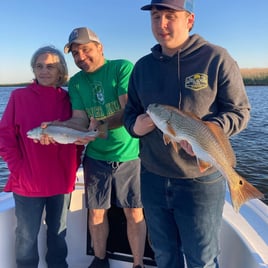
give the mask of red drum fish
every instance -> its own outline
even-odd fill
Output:
[[[33,139],[40,140],[41,136],[43,135],[47,135],[51,137],[57,142],[61,144],[67,144],[74,143],[78,138],[89,137],[87,136],[94,137],[98,137],[100,133],[98,129],[90,131],[89,132],[86,128],[84,131],[71,128],[72,127],[62,126],[53,125],[49,125],[45,128],[37,127],[27,132],[27,137]]]
[[[262,199],[265,196],[256,188],[244,178],[236,172],[234,168],[235,162],[235,155],[229,140],[220,127],[214,123],[203,121],[195,116],[186,113],[180,110],[170,106],[157,104],[150,104],[147,109],[147,113],[151,118],[154,123],[163,133],[164,144],[171,143],[176,151],[178,150],[178,143],[183,140],[186,140],[191,146],[197,160],[197,163],[201,172],[205,171],[209,168],[213,166],[220,172],[227,181],[230,192],[233,207],[236,212],[238,212],[241,206],[248,200],[256,198]]]

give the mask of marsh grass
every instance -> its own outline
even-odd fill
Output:
[[[268,85],[268,68],[243,68],[245,69],[240,69],[243,79],[245,85]],[[13,84],[15,83],[5,84],[0,84],[0,87],[17,87],[24,86],[30,83],[31,82],[21,82],[23,83],[19,83]],[[68,85],[69,84],[64,85],[67,87]]]
[[[241,72],[245,85],[268,85],[268,68],[254,68],[250,69],[241,69]]]

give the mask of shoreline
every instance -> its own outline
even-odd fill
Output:
[[[244,84],[246,86],[268,86],[268,68],[242,68],[240,69]],[[29,82],[8,83],[6,83],[0,84],[0,88],[3,87],[22,87],[26,86],[31,83],[33,82],[31,81],[27,81]],[[68,86],[68,81],[67,84],[63,86]]]
[[[268,86],[268,81],[266,82],[260,81],[254,78],[250,79],[251,78],[245,78],[245,81],[243,77],[244,83],[244,85],[247,86]],[[12,84],[0,84],[0,88],[11,87],[24,87],[30,84],[30,82],[26,83]],[[62,87],[66,87],[69,85],[67,84]],[[267,78],[268,80],[268,77]],[[249,80],[251,81],[248,81]]]

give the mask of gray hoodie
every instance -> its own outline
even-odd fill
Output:
[[[125,110],[124,123],[131,136],[138,137],[133,131],[133,127],[137,116],[145,112],[149,104],[154,103],[164,104],[173,106],[185,111],[193,113],[204,120],[211,121],[220,125],[227,136],[233,135],[244,129],[248,123],[250,107],[243,82],[238,65],[231,57],[225,49],[211,44],[198,35],[191,35],[184,47],[175,55],[171,57],[166,56],[161,53],[161,46],[157,45],[152,48],[152,53],[143,57],[136,63],[129,82],[128,101]],[[140,156],[143,166],[151,172],[155,173],[161,176],[173,178],[193,178],[207,175],[216,172],[214,168],[209,169],[206,173],[200,173],[195,157],[191,157],[181,149],[177,154],[172,146],[164,144],[161,131],[157,129],[144,136],[140,137]]]

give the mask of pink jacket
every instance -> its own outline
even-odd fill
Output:
[[[20,195],[32,197],[42,197],[51,196],[59,194],[70,193],[74,188],[76,176],[76,171],[80,164],[80,157],[83,147],[72,144],[63,145],[61,144],[51,144],[47,146],[38,143],[34,143],[32,139],[27,138],[26,132],[35,127],[40,126],[41,123],[56,120],[65,120],[71,117],[71,106],[69,100],[68,93],[62,88],[45,87],[34,83],[24,88],[17,89],[12,92],[8,103],[6,109],[0,122],[0,155],[7,164],[10,171],[10,175],[6,185],[4,191],[11,191]]]

